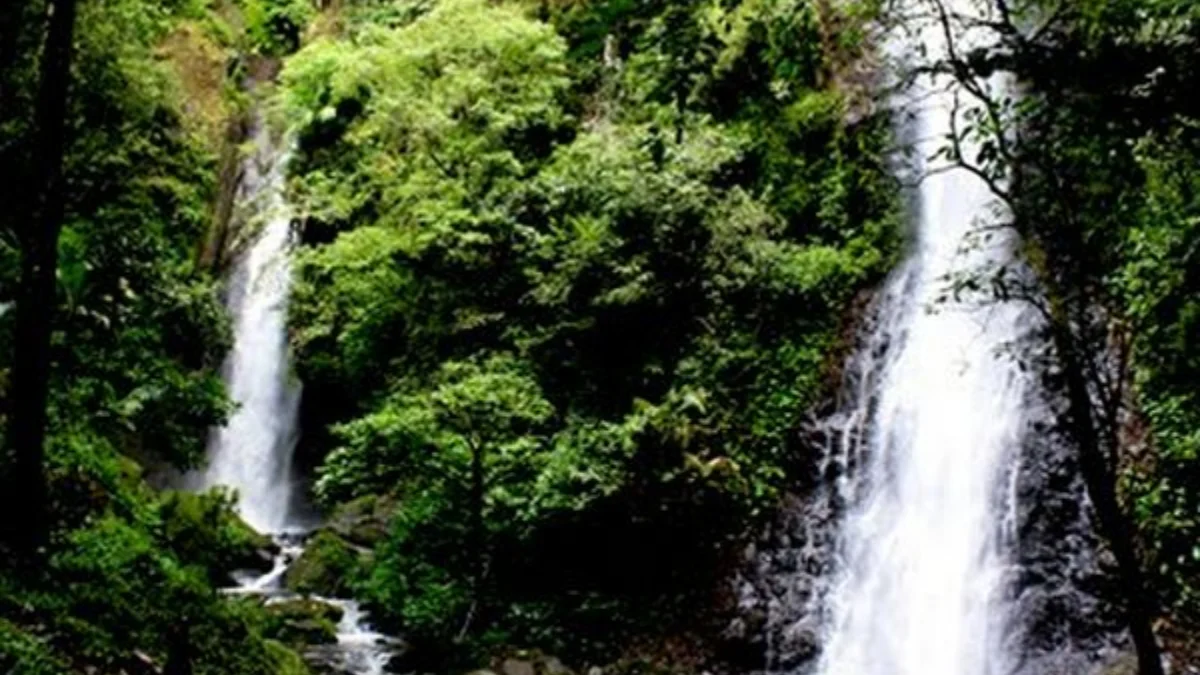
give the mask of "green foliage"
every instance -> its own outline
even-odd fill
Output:
[[[0,629],[14,632],[15,639],[0,646],[0,658],[14,658],[31,666],[65,660],[113,671],[130,666],[136,649],[161,665],[175,640],[186,640],[195,673],[275,674],[281,654],[267,649],[260,636],[266,617],[257,605],[228,602],[216,594],[203,567],[183,564],[171,555],[168,543],[152,536],[153,524],[104,515],[63,536],[63,542],[37,577],[9,569],[0,575],[0,607],[13,608],[15,625]]]
[[[1126,451],[1113,461],[1124,507],[1133,517],[1143,564],[1158,606],[1180,633],[1193,633],[1200,624],[1200,549],[1195,546],[1200,533],[1200,403],[1194,386],[1200,373],[1200,354],[1195,337],[1200,326],[1196,253],[1200,248],[1200,171],[1200,120],[1189,92],[1200,78],[1194,57],[1197,41],[1195,3],[1164,1],[1090,0],[1054,13],[1034,45],[1019,45],[1011,64],[1029,85],[1027,100],[1013,110],[1024,146],[1013,160],[1021,171],[1016,206],[1018,222],[1040,249],[1033,262],[1059,295],[1057,305],[1079,346],[1099,405],[1094,408],[1109,449]],[[1034,1],[1020,9],[1038,17],[1050,4]]]
[[[7,672],[25,675],[58,675],[67,671],[68,667],[62,658],[53,651],[42,639],[22,631],[15,625],[4,619],[0,619],[0,667]]]
[[[688,594],[714,572],[720,553],[755,514],[770,506],[804,458],[794,440],[807,411],[829,392],[845,308],[857,292],[879,278],[895,248],[895,194],[878,154],[886,138],[886,119],[848,120],[853,99],[826,86],[829,73],[863,46],[847,35],[835,53],[822,52],[814,12],[804,3],[677,4],[577,3],[545,8],[551,26],[526,17],[516,6],[448,0],[404,14],[362,20],[342,37],[312,42],[285,64],[280,99],[298,133],[299,149],[291,164],[293,197],[306,226],[292,305],[292,344],[306,389],[308,437],[327,451],[315,491],[327,507],[371,495],[391,495],[399,507],[358,590],[381,622],[399,625],[417,644],[445,657],[498,641],[529,641],[582,654],[640,622],[647,631],[690,620]],[[483,551],[473,550],[472,458],[483,463]],[[613,563],[610,547],[643,551]],[[480,589],[472,586],[481,555],[486,572]],[[846,26],[871,12],[856,4]]]
[[[228,407],[217,368],[228,345],[228,329],[215,281],[192,263],[196,248],[209,224],[216,175],[211,139],[186,120],[192,105],[172,63],[170,36],[183,24],[204,31],[226,25],[204,1],[100,0],[80,3],[67,117],[68,139],[64,170],[66,216],[59,245],[58,310],[54,325],[46,465],[52,528],[39,565],[22,565],[4,552],[0,571],[0,671],[26,673],[138,672],[164,667],[170,653],[185,645],[195,674],[256,675],[305,672],[294,653],[264,642],[262,608],[223,597],[217,591],[232,567],[262,542],[233,517],[229,499],[221,495],[158,494],[144,480],[143,467],[155,473],[194,466],[201,458],[209,428],[223,419]],[[14,313],[8,311],[17,281],[17,232],[28,226],[23,201],[32,149],[29,130],[43,28],[44,2],[27,3],[29,20],[5,25],[4,40],[15,32],[16,60],[0,64],[0,161],[16,179],[5,184],[6,209],[0,216],[0,358],[0,410],[7,411],[21,393],[8,388]]]
[[[155,44],[167,34],[174,16],[134,0],[81,4],[79,43],[72,100],[72,128],[79,128],[66,156],[67,216],[60,242],[60,296],[62,304],[54,346],[56,367],[51,411],[57,425],[88,419],[92,428],[119,449],[141,459],[164,460],[186,466],[199,460],[208,426],[221,420],[227,409],[216,368],[228,343],[226,322],[213,282],[196,273],[190,258],[207,225],[214,180],[214,162],[203,141],[183,128],[171,72],[154,57]],[[0,298],[12,298],[18,265],[0,270]],[[20,225],[9,217],[2,223],[7,242]],[[0,332],[11,332],[12,313],[0,314]],[[11,160],[20,161],[21,141],[13,141]]]
[[[1122,244],[1123,263],[1112,279],[1134,328],[1133,349],[1136,385],[1141,395],[1143,412],[1150,426],[1155,453],[1153,465],[1138,468],[1128,476],[1130,494],[1147,549],[1147,555],[1166,601],[1196,622],[1200,619],[1193,609],[1200,605],[1200,449],[1200,406],[1194,386],[1200,374],[1200,351],[1193,342],[1200,328],[1200,276],[1196,273],[1195,252],[1200,244],[1200,172],[1194,168],[1200,153],[1193,127],[1176,135],[1170,150],[1164,144],[1147,140],[1136,154],[1147,179],[1141,191],[1142,204]]]
[[[354,579],[358,565],[357,556],[347,542],[331,532],[323,530],[307,542],[304,552],[294,561],[285,574],[284,584],[287,589],[301,594],[316,594],[334,597],[345,594],[349,584]]]
[[[313,0],[239,0],[246,25],[245,30],[252,50],[266,56],[281,56],[295,52],[300,47],[305,30],[316,14]]]
[[[213,584],[227,584],[229,570],[261,566],[264,561],[258,555],[259,551],[273,549],[271,537],[255,532],[233,512],[234,499],[227,493],[215,491],[207,493],[166,492],[162,497],[159,508],[159,536],[179,559],[205,568]]]

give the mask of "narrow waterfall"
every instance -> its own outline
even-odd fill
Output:
[[[253,137],[254,151],[243,164],[244,175],[239,195],[239,206],[250,214],[242,214],[251,230],[261,226],[248,250],[239,259],[231,280],[227,306],[234,319],[234,345],[225,366],[230,395],[238,406],[228,423],[213,434],[209,450],[209,465],[204,477],[205,486],[223,485],[237,489],[240,510],[244,519],[259,531],[276,532],[288,525],[291,499],[291,459],[297,438],[297,418],[300,390],[289,374],[286,338],[286,317],[291,278],[289,254],[293,239],[290,212],[283,197],[286,145],[272,138],[266,124],[259,123]]]
[[[310,533],[294,512],[292,458],[297,440],[300,387],[289,372],[286,325],[291,279],[290,255],[295,238],[284,190],[288,141],[273,138],[266,123],[259,119],[253,138],[253,151],[245,160],[236,216],[253,238],[238,260],[230,281],[227,307],[234,320],[234,345],[225,365],[225,379],[237,409],[226,425],[214,432],[208,450],[209,464],[201,480],[202,487],[226,486],[238,491],[238,510],[247,523],[261,532],[273,533],[278,550],[272,568],[267,572],[244,571],[234,575],[235,586],[225,592],[266,596],[267,605],[296,598],[283,585],[288,568],[304,553],[304,539]],[[397,641],[372,630],[366,613],[353,599],[313,598],[341,610],[336,644],[313,646],[303,657],[325,669],[349,675],[381,675],[397,651]]]
[[[933,158],[946,143],[954,122],[965,128],[964,114],[956,108],[973,103],[947,75],[919,77],[904,94],[901,106],[912,116],[900,133],[915,144],[913,175],[920,181],[913,197],[913,241],[906,260],[893,275],[880,302],[870,346],[852,363],[859,385],[842,416],[848,432],[835,437],[833,452],[843,464],[841,495],[846,510],[837,536],[833,581],[824,600],[826,619],[816,671],[823,675],[1007,675],[1015,662],[1006,645],[1016,620],[1009,608],[1015,545],[1014,477],[1029,419],[1026,409],[1036,378],[1021,367],[1011,349],[1034,329],[1034,313],[1016,301],[949,292],[953,279],[993,273],[999,266],[1012,264],[1014,241],[1004,230],[987,231],[996,221],[996,199],[983,180],[968,171],[941,165]],[[931,59],[945,58],[948,45],[936,20],[917,33]],[[949,0],[943,4],[951,14],[971,12],[971,0]],[[972,162],[980,148],[965,140],[962,155]],[[991,81],[995,93],[1003,93],[1003,84]],[[928,14],[934,8],[915,4]]]

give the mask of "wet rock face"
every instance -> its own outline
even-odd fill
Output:
[[[266,608],[271,618],[267,630],[268,636],[302,651],[313,645],[337,643],[337,623],[342,619],[342,610],[326,603],[306,598],[293,598],[267,604]]]
[[[1016,576],[1013,580],[1013,615],[1020,620],[1022,631],[1012,638],[1015,653],[1023,656],[1017,675],[1055,675],[1059,673],[1098,673],[1121,672],[1114,669],[1131,646],[1123,620],[1122,592],[1115,573],[1115,562],[1096,531],[1095,519],[1078,466],[1077,454],[1054,423],[1063,416],[1052,406],[1043,406],[1047,417],[1032,421],[1014,483],[1016,503]]]
[[[1108,675],[1119,672],[1131,646],[1122,621],[1121,591],[1116,582],[1113,562],[1097,533],[1074,451],[1054,426],[1055,406],[1043,406],[1048,419],[1033,419],[1011,481],[997,487],[999,499],[1015,498],[1014,522],[1015,542],[1011,610],[1020,627],[1009,639],[1011,653],[1021,656],[1015,675]],[[738,614],[725,628],[721,655],[744,671],[812,675],[820,652],[827,608],[822,605],[836,574],[836,552],[839,521],[852,490],[839,489],[853,479],[856,458],[852,452],[834,462],[815,460],[810,471],[821,479],[785,499],[774,521],[744,552],[744,562],[732,582],[738,601]],[[827,440],[815,433],[812,445],[821,449]]]
[[[386,536],[392,519],[398,509],[398,504],[394,498],[386,496],[366,495],[339,506],[329,518],[327,526],[346,541],[361,547],[372,548]]]
[[[330,530],[321,530],[308,541],[303,552],[289,567],[283,577],[284,587],[290,591],[303,594],[314,594],[332,597],[342,596],[348,592],[347,583],[354,569],[359,563],[358,553],[350,544]]]
[[[749,672],[775,672],[808,673],[811,669],[820,650],[822,614],[821,599],[827,591],[832,577],[835,527],[829,505],[822,500],[791,495],[787,498],[775,521],[744,553],[744,564],[734,581],[738,602],[738,613],[723,632],[722,656],[732,664]]]

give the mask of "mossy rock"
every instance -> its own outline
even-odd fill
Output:
[[[366,495],[341,505],[335,509],[328,520],[328,527],[351,544],[371,548],[386,537],[390,523],[398,508],[397,500],[388,496]]]
[[[284,575],[284,585],[288,590],[302,594],[314,594],[334,597],[348,594],[349,580],[354,574],[359,565],[358,555],[350,544],[330,530],[321,530],[308,541],[302,554],[293,562]]]
[[[500,675],[573,675],[572,671],[558,658],[535,649],[509,649],[493,658],[490,670]]]
[[[200,493],[166,492],[160,504],[161,535],[168,547],[180,558],[201,565],[207,570],[210,580],[218,584],[226,582],[229,574],[237,569],[270,570],[278,547],[270,537],[254,530],[234,512],[232,497],[218,492]]]
[[[265,631],[268,636],[280,642],[300,649],[312,645],[336,643],[337,624],[343,614],[340,608],[315,600],[304,598],[297,598],[269,604],[266,608],[270,617]]]
[[[311,675],[311,672],[300,655],[294,650],[275,640],[268,639],[263,642],[267,654],[273,663],[273,672],[279,675]]]
[[[269,570],[273,564],[274,556],[279,553],[279,546],[270,536],[257,532],[240,517],[234,514],[231,521],[228,525],[234,533],[233,538],[236,544],[234,552],[234,559],[240,568]]]

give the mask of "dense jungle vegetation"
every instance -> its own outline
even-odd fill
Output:
[[[0,9],[0,269],[0,408],[3,541],[0,545],[0,673],[304,674],[303,643],[256,600],[219,594],[232,569],[249,565],[268,543],[235,517],[233,494],[174,491],[168,478],[203,464],[207,432],[232,410],[218,372],[231,335],[221,301],[225,266],[246,234],[227,230],[238,159],[255,109],[292,140],[288,190],[300,229],[289,330],[296,376],[304,383],[300,463],[312,474],[311,497],[331,525],[310,544],[297,589],[361,598],[380,624],[412,642],[411,669],[461,672],[513,647],[547,650],[573,664],[684,671],[709,658],[729,600],[722,584],[751,536],[787,493],[813,483],[809,421],[831,401],[864,304],[903,250],[905,197],[887,162],[894,140],[880,75],[879,24],[897,19],[882,0],[321,0],[16,0]],[[1088,481],[1137,611],[1177,659],[1200,658],[1200,140],[1199,3],[1186,0],[995,1],[999,46],[946,64],[963,82],[1008,70],[1024,84],[1021,100],[980,100],[976,123],[960,132],[991,139],[983,156],[959,158],[992,179],[1022,233],[1061,363],[1052,381],[1071,403],[1064,426],[1090,459]]]

